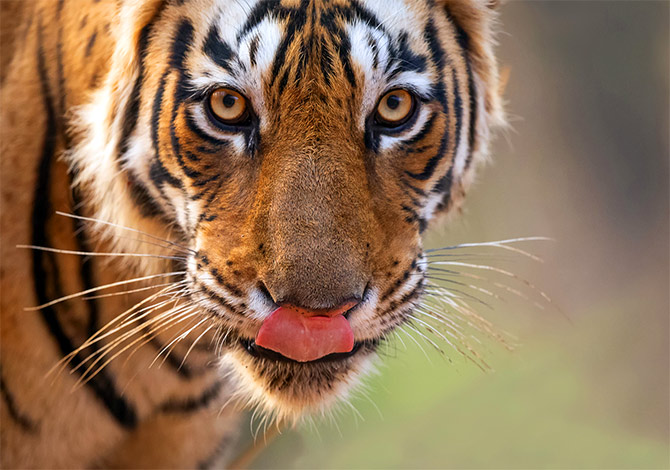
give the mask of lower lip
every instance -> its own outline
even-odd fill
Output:
[[[251,355],[255,357],[281,362],[286,362],[298,364],[311,364],[329,362],[340,361],[351,357],[363,346],[363,342],[355,342],[352,351],[345,353],[336,353],[325,356],[313,361],[305,362],[299,362],[284,356],[278,353],[261,347],[257,345],[254,340],[242,339],[240,341],[245,350]]]

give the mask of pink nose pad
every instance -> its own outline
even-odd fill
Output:
[[[282,307],[287,308],[299,313],[306,317],[316,317],[314,316],[334,317],[345,313],[360,303],[359,301],[351,300],[344,303],[333,309],[319,309],[315,310],[307,309],[288,303],[279,304]]]

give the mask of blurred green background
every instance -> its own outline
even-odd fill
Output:
[[[512,71],[506,95],[513,130],[496,140],[493,163],[483,170],[461,216],[430,233],[428,246],[536,235],[552,236],[556,242],[530,242],[520,245],[546,258],[542,264],[506,254],[478,259],[510,270],[531,280],[551,296],[556,306],[540,310],[523,301],[493,302],[494,309],[477,309],[495,324],[518,337],[520,345],[513,353],[486,340],[480,349],[496,371],[487,374],[453,354],[451,364],[425,345],[430,361],[410,340],[391,348],[379,368],[380,374],[367,381],[367,396],[352,401],[362,418],[344,409],[333,425],[325,421],[282,432],[251,465],[255,468],[669,468],[669,195],[668,190],[669,36],[670,3],[663,1],[510,1],[501,8],[500,62]],[[530,289],[510,279],[509,284],[531,295]],[[472,249],[471,253],[496,252]]]

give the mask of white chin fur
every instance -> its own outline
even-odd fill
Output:
[[[347,406],[357,389],[364,387],[364,378],[377,372],[375,364],[378,357],[376,353],[369,353],[356,358],[347,375],[336,383],[326,394],[316,391],[310,396],[310,390],[303,389],[299,404],[288,399],[279,392],[268,388],[263,380],[253,376],[253,368],[248,364],[254,359],[245,352],[238,348],[227,352],[220,360],[219,365],[221,372],[235,387],[230,404],[246,408],[252,408],[266,416],[265,421],[296,425],[301,423],[304,419],[314,417],[326,417],[342,408]]]

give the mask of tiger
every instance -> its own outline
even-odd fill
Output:
[[[498,3],[481,0],[7,0],[2,2],[2,140],[0,438],[3,468],[216,468],[228,465],[239,451],[238,433],[252,408],[277,422],[295,422],[302,417],[322,414],[344,402],[373,368],[380,348],[410,317],[424,294],[427,264],[421,237],[438,221],[458,212],[479,166],[488,159],[491,138],[505,123],[495,45]]]

